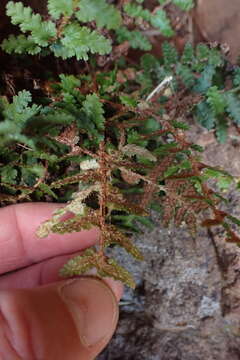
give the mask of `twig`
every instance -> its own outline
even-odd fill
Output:
[[[173,80],[173,76],[168,76],[150,93],[146,99],[146,101],[150,101],[154,95],[155,95],[161,91],[166,85],[170,85],[168,84]]]

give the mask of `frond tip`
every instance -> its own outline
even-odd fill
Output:
[[[103,258],[101,254],[97,253],[94,249],[88,249],[81,255],[73,258],[66,263],[60,271],[60,275],[64,277],[70,277],[84,274],[89,270],[95,268],[98,276],[103,277],[111,277],[117,280],[121,281],[130,287],[134,289],[136,285],[133,278],[129,272],[125,269],[120,266],[115,260],[105,257]]]

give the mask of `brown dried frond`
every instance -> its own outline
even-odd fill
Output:
[[[106,225],[106,232],[104,233],[104,237],[105,241],[104,242],[104,246],[107,247],[112,244],[115,244],[122,247],[129,253],[138,260],[143,260],[143,256],[142,255],[138,249],[133,243],[130,238],[125,235],[120,231],[118,230],[116,226],[112,225]]]
[[[65,185],[72,184],[79,182],[84,182],[88,183],[90,181],[92,182],[101,180],[100,179],[100,175],[98,171],[98,169],[94,170],[89,170],[85,171],[82,173],[61,179],[52,183],[51,183],[50,187],[53,189],[61,188],[61,187]]]
[[[96,226],[100,226],[99,212],[98,211],[92,212],[85,216],[76,216],[67,220],[54,224],[51,228],[51,232],[56,233],[62,234],[75,232],[79,232],[84,229],[86,230],[91,229],[91,228]]]

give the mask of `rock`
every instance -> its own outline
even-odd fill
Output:
[[[198,6],[195,15],[195,19],[201,32],[205,39],[213,42],[217,41],[223,44],[225,43],[230,46],[230,52],[229,57],[231,61],[236,62],[239,55],[240,55],[239,46],[239,41],[236,41],[240,32],[240,4],[239,0],[231,0],[226,2],[226,0],[198,0]]]
[[[221,230],[215,232],[215,244],[205,229],[201,229],[196,239],[191,238],[186,228],[174,229],[166,229],[159,226],[150,233],[147,233],[138,240],[138,244],[145,256],[146,261],[142,263],[129,263],[126,256],[118,255],[128,268],[134,273],[138,286],[134,293],[127,293],[125,306],[121,306],[120,321],[118,329],[111,343],[98,360],[222,360],[240,360],[240,293],[239,289],[240,255],[240,249],[234,245],[226,243]],[[232,204],[235,208],[236,213],[240,214],[240,208],[237,202],[236,193],[232,192]]]

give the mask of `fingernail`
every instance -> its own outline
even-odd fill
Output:
[[[60,294],[63,300],[67,305],[73,319],[82,343],[87,347],[92,346],[102,341],[106,338],[111,337],[116,327],[118,316],[118,307],[116,299],[112,291],[106,284],[99,280],[89,277],[79,279],[70,281],[61,288]]]

